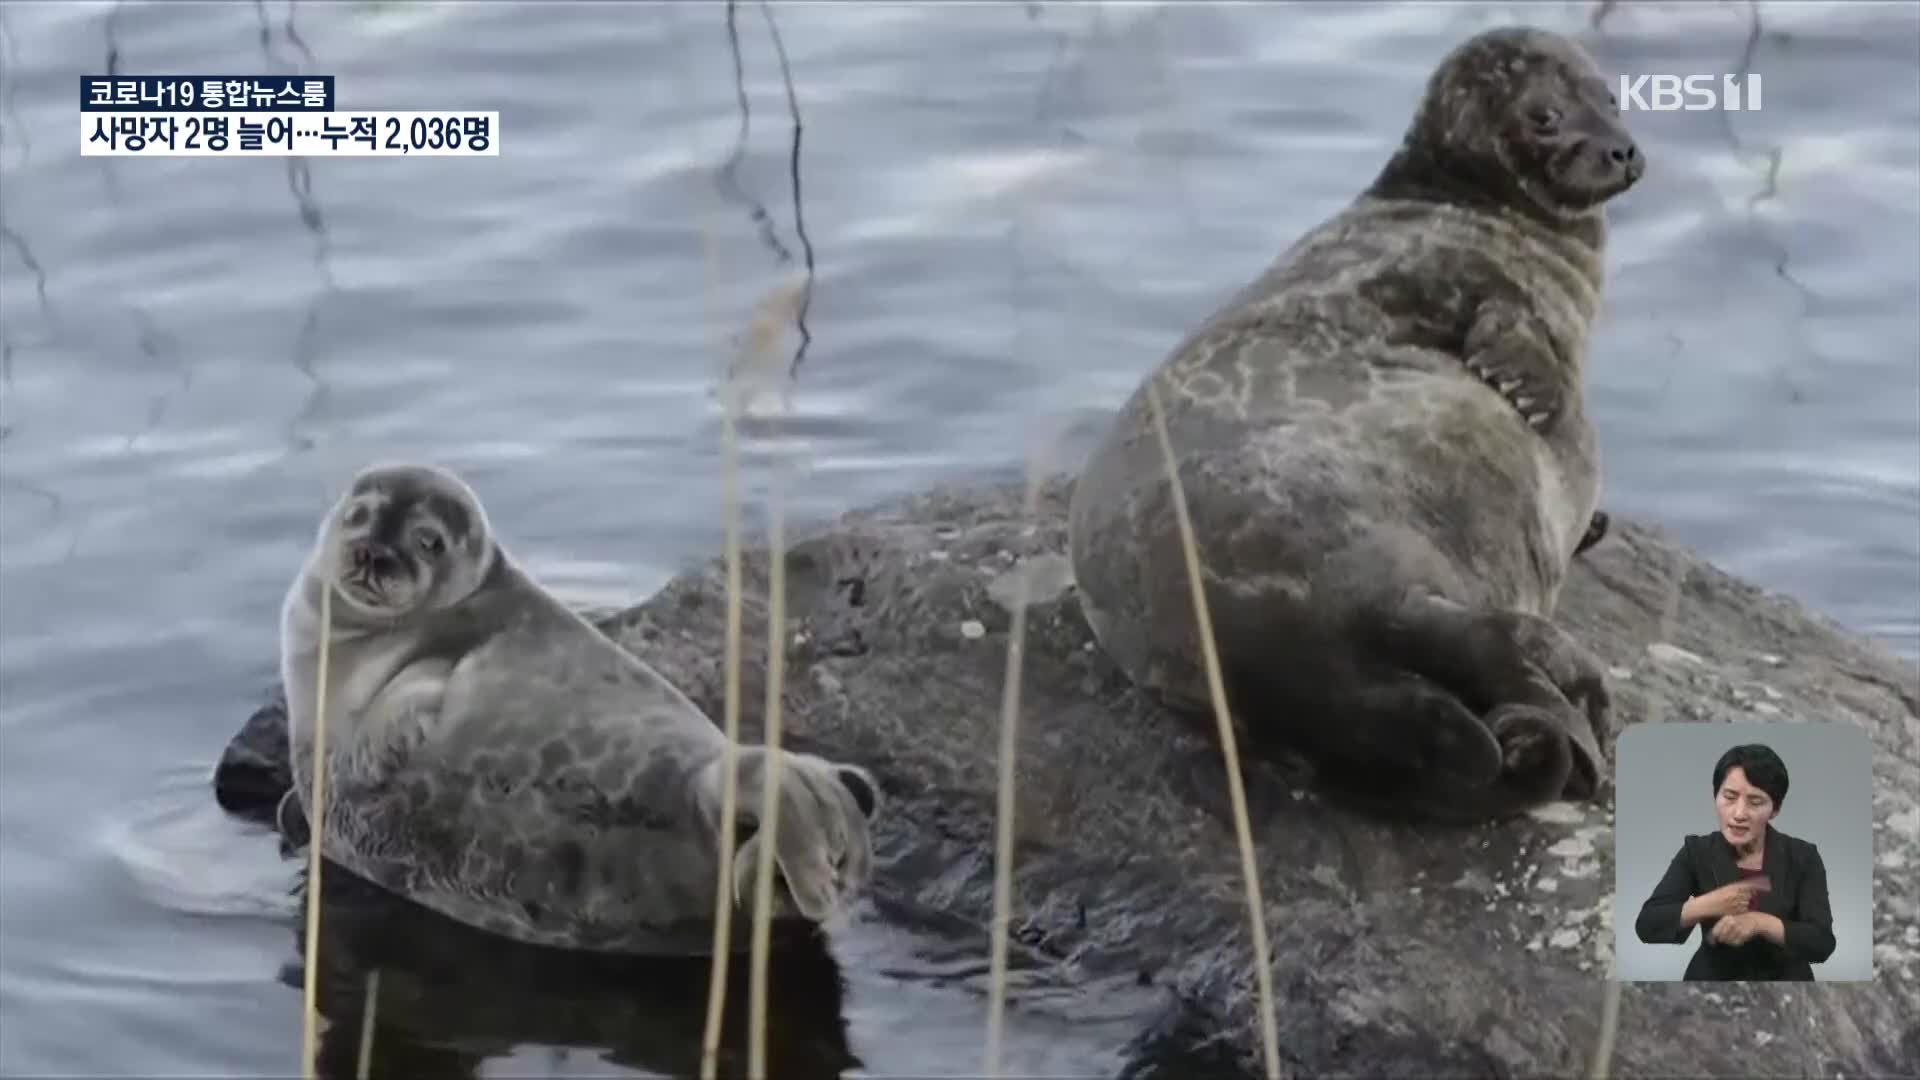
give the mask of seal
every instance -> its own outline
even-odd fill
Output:
[[[281,660],[294,786],[278,811],[283,831],[297,839],[310,811],[323,590],[332,590],[327,685],[324,857],[356,875],[457,921],[530,944],[633,954],[709,950],[720,851],[731,851],[734,902],[750,894],[761,842],[775,845],[777,916],[825,924],[871,876],[870,824],[879,790],[865,769],[790,751],[782,753],[778,835],[769,842],[756,826],[770,763],[765,747],[738,747],[740,841],[717,842],[725,735],[683,693],[536,583],[497,542],[479,499],[461,478],[438,466],[396,463],[362,470],[328,513],[282,607]]]
[[[1640,179],[1645,164],[1598,69],[1570,39],[1534,28],[1506,26],[1464,40],[1436,65],[1398,149],[1351,204],[1297,240],[1270,267],[1182,340],[1130,397],[1076,479],[1069,507],[1070,553],[1086,619],[1102,649],[1134,683],[1176,710],[1208,708],[1197,630],[1167,472],[1148,395],[1156,384],[1192,521],[1231,710],[1255,744],[1270,739],[1301,753],[1333,787],[1427,818],[1485,821],[1558,797],[1590,798],[1604,782],[1613,717],[1604,671],[1550,619],[1573,553],[1595,533],[1599,450],[1582,398],[1585,345],[1604,287],[1605,204]]]

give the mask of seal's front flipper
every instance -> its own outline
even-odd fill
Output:
[[[1546,435],[1565,412],[1564,369],[1536,315],[1521,305],[1500,300],[1481,303],[1463,344],[1462,358],[1468,371],[1500,395],[1534,430]]]
[[[1575,556],[1582,554],[1602,541],[1608,533],[1611,517],[1604,511],[1596,510],[1592,515],[1588,526],[1575,550]]]
[[[1460,695],[1463,700],[1484,711],[1490,725],[1504,706],[1527,706],[1554,718],[1572,753],[1572,767],[1560,790],[1549,796],[1582,799],[1595,796],[1607,772],[1601,742],[1612,737],[1610,697],[1600,665],[1561,630],[1537,616],[1505,610],[1473,610],[1427,592],[1410,595],[1381,627],[1380,645],[1391,650],[1394,658]]]

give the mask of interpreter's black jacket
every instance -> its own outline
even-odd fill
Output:
[[[1770,825],[1766,829],[1762,867],[1772,889],[1753,895],[1751,909],[1777,916],[1784,923],[1784,947],[1757,936],[1738,946],[1715,944],[1710,936],[1718,917],[1699,922],[1701,941],[1686,969],[1685,981],[1813,981],[1812,964],[1826,961],[1835,949],[1825,867],[1815,844],[1786,835]],[[1694,930],[1680,927],[1681,909],[1688,899],[1740,880],[1735,849],[1719,832],[1688,836],[1640,910],[1634,926],[1640,941],[1650,944],[1683,944]]]

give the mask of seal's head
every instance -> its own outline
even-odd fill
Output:
[[[1634,185],[1645,172],[1645,159],[1621,119],[1615,96],[1597,67],[1579,46],[1563,35],[1528,27],[1507,27],[1481,33],[1458,45],[1435,69],[1395,164],[1428,186],[1445,190],[1466,189],[1551,219],[1578,219]]]
[[[350,607],[365,615],[390,619],[451,606],[471,594],[485,579],[497,555],[483,509],[473,491],[454,474],[431,465],[380,465],[361,471],[322,524],[314,571],[329,580]]]

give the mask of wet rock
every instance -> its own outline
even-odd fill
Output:
[[[1251,954],[1238,857],[1212,718],[1171,715],[1139,696],[1092,645],[1062,566],[1066,481],[1045,488],[1037,521],[1022,521],[1018,485],[938,490],[853,514],[804,535],[787,558],[791,633],[784,708],[791,746],[867,765],[887,791],[875,890],[884,910],[938,910],[984,935],[991,916],[998,713],[1010,620],[1006,574],[1031,573],[1018,764],[1018,851],[1012,920],[1020,941],[1097,995],[1108,979],[1167,988],[1165,1013],[1143,1020],[1130,1075],[1187,1075],[1198,1066],[1260,1072],[1253,962],[1272,964],[1283,1063],[1290,1071],[1382,1074],[1583,1075],[1595,1046],[1612,943],[1611,786],[1597,803],[1559,806],[1503,823],[1464,829],[1387,823],[1356,815],[1314,789],[1304,763],[1243,757],[1272,953],[1262,962]],[[1717,987],[1733,1004],[1716,1004],[1680,983],[1626,987],[1613,1063],[1617,1075],[1747,1076],[1755,1030],[1772,1031],[1767,1071],[1800,1075],[1911,1074],[1920,1054],[1920,951],[1906,936],[1920,893],[1909,867],[1920,863],[1920,679],[1913,668],[1788,600],[1725,575],[1640,524],[1615,519],[1605,541],[1577,560],[1559,619],[1612,669],[1634,672],[1613,687],[1622,723],[1723,722],[1754,715],[1736,689],[1763,682],[1782,719],[1865,727],[1875,742],[1876,982]],[[725,569],[718,558],[682,575],[634,609],[597,615],[601,627],[663,671],[715,717],[721,715]],[[216,780],[230,809],[285,787],[283,714],[270,703],[236,736]],[[765,552],[747,557],[743,721],[754,740],[763,699]]]

